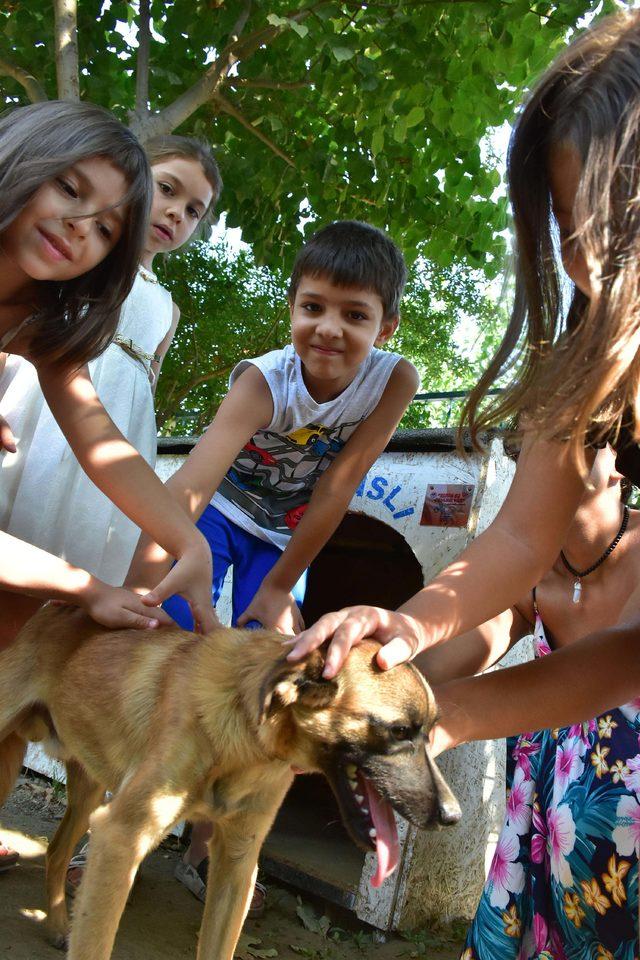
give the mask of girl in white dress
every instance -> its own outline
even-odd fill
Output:
[[[109,112],[85,103],[49,101],[18,108],[0,118],[0,375],[10,354],[32,361],[44,396],[85,470],[150,535],[157,535],[178,560],[172,574],[197,611],[202,630],[216,623],[210,603],[210,553],[203,538],[177,507],[162,483],[112,423],[94,390],[85,363],[102,352],[115,333],[120,307],[131,288],[137,262],[144,247],[151,192],[150,168],[138,141]],[[109,585],[87,572],[0,530],[0,647],[9,644],[34,603],[50,598],[76,603],[105,627],[158,627],[167,615],[153,608],[176,589],[170,579],[146,597]],[[0,405],[0,490],[4,479],[3,451],[15,450],[15,441]],[[5,761],[10,765],[21,763],[23,744],[17,736],[4,741]],[[18,855],[0,842],[0,872],[16,864]]]
[[[180,312],[151,269],[155,254],[171,252],[186,243],[211,213],[220,191],[221,181],[217,166],[208,147],[190,138],[171,136],[157,138],[146,145],[154,183],[154,197],[144,253],[130,293],[123,305],[114,341],[88,366],[96,392],[118,428],[152,467],[155,463],[157,446],[153,394],[160,367],[177,327]],[[15,454],[5,454],[0,502],[0,528],[86,569],[112,586],[123,583],[140,531],[90,480],[78,463],[43,398],[34,367],[22,358],[10,358],[0,382],[0,402],[2,411],[20,440]]]

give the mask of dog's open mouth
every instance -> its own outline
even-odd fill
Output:
[[[387,877],[393,873],[399,861],[399,845],[396,824],[392,807],[380,794],[373,783],[356,765],[351,763],[342,769],[337,779],[337,792],[345,823],[359,845],[375,850],[377,857],[377,870],[371,881],[372,886],[379,887]]]

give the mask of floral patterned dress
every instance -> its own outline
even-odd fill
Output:
[[[510,780],[505,821],[474,920],[468,933],[461,960],[638,960],[638,852],[640,844],[640,698],[588,722],[575,726],[526,734],[509,744]],[[536,657],[552,653],[536,606],[534,644]]]

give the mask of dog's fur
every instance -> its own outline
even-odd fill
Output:
[[[386,801],[417,826],[453,822],[460,816],[456,802],[424,748],[424,735],[436,719],[433,696],[416,669],[407,665],[384,674],[375,665],[376,644],[368,642],[354,649],[336,681],[321,679],[323,657],[318,651],[301,664],[287,664],[280,635],[268,632],[220,629],[203,638],[172,627],[153,632],[103,630],[75,609],[48,606],[37,613],[0,657],[0,804],[5,800],[20,769],[27,739],[44,740],[67,764],[68,809],[47,853],[48,933],[59,946],[66,941],[65,873],[70,855],[91,821],[92,833],[88,864],[75,907],[69,947],[69,960],[108,960],[137,866],[179,819],[208,817],[214,820],[208,889],[197,953],[199,960],[231,960],[250,898],[259,850],[293,778],[292,766],[325,774],[334,790],[347,828],[358,845],[371,849],[371,822],[355,801],[354,777],[366,778]],[[111,804],[101,807],[105,787],[115,792]]]

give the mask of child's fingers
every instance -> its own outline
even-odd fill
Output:
[[[287,658],[291,661],[298,661],[320,646],[333,636],[338,627],[346,620],[350,612],[350,607],[343,610],[325,614],[310,628],[306,630],[297,637],[295,644]]]
[[[305,629],[305,623],[300,610],[297,604],[293,605],[292,615],[293,623],[291,632],[295,634],[301,634]]]
[[[127,622],[125,624],[126,627],[138,629],[157,629],[160,625],[158,618],[151,618],[128,612]]]
[[[412,659],[417,652],[416,644],[409,639],[400,636],[396,636],[383,646],[378,653],[376,659],[378,664],[383,670],[387,670]]]
[[[0,416],[0,450],[4,449],[14,454],[17,450],[15,438],[9,425],[5,419]]]
[[[140,629],[156,628],[165,625],[172,625],[173,621],[165,611],[160,608],[154,609],[152,612],[145,609],[144,598],[134,593],[129,592],[130,599],[125,602],[128,612],[135,622],[131,622],[129,626],[135,626]]]
[[[143,603],[148,606],[160,606],[165,600],[177,593],[182,595],[183,580],[181,572],[176,573],[177,567],[173,567],[172,569],[154,589],[142,595],[141,598]]]
[[[87,613],[95,620],[103,625],[112,629],[124,628],[147,629],[154,629],[166,623],[172,622],[162,610],[152,612],[145,609],[144,605],[138,596],[122,588],[109,587],[104,585],[90,600],[85,607]]]
[[[352,612],[336,630],[329,646],[323,671],[323,677],[330,679],[336,676],[342,667],[352,647],[373,633],[378,624],[368,611],[375,608],[364,608],[362,612],[356,613]]]
[[[203,605],[191,602],[190,607],[194,623],[195,632],[205,634],[221,626],[213,607],[209,605]]]
[[[159,606],[153,613],[153,617],[157,622],[159,626],[175,626],[175,621]]]

